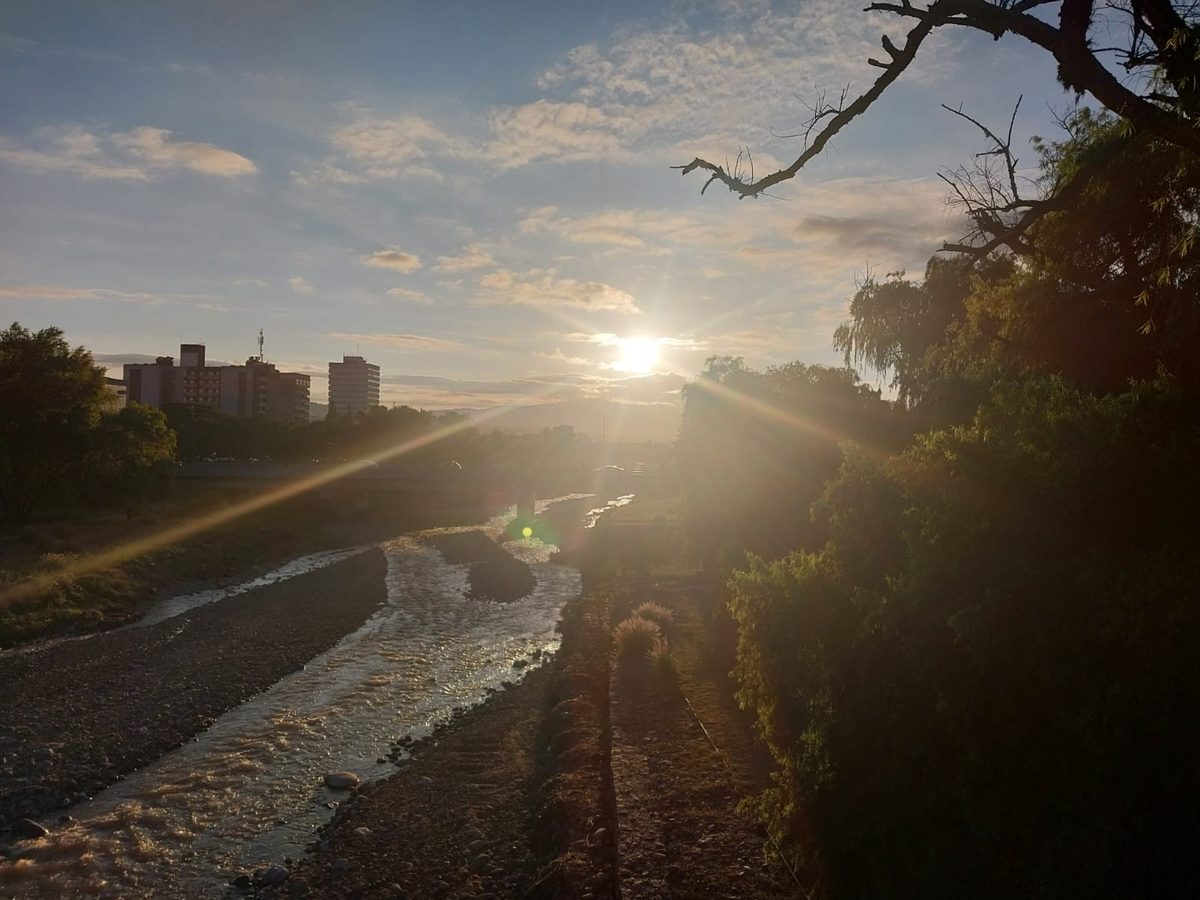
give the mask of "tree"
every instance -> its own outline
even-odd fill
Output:
[[[0,509],[5,521],[24,522],[51,488],[87,462],[100,416],[116,402],[105,386],[104,369],[93,364],[91,354],[82,347],[71,349],[59,328],[51,327],[33,333],[16,323],[0,333],[0,395],[5,399],[0,409]]]
[[[804,150],[788,167],[758,178],[745,174],[740,162],[726,167],[698,157],[680,168],[684,176],[699,169],[710,174],[702,190],[719,181],[740,198],[754,197],[795,176],[849,123],[866,112],[912,63],[925,40],[937,29],[968,28],[999,38],[1014,33],[1054,56],[1061,84],[1077,95],[1088,94],[1122,120],[1122,126],[1089,162],[1064,179],[1047,185],[1041,197],[1021,198],[1014,176],[1007,190],[989,191],[959,193],[974,223],[976,241],[951,247],[983,255],[1003,245],[1018,253],[1026,252],[1022,235],[1046,214],[1072,206],[1095,173],[1138,138],[1151,137],[1193,158],[1200,152],[1200,27],[1196,3],[1153,0],[935,0],[925,4],[904,1],[870,3],[865,9],[916,22],[899,48],[885,34],[880,41],[888,59],[867,61],[884,71],[869,89],[852,101],[833,104],[820,100],[802,131]],[[993,154],[1006,160],[1009,176],[1015,173],[1008,142],[976,122],[994,145]],[[1095,43],[1101,32],[1126,35],[1120,47],[1100,47]],[[1108,51],[1127,75],[1120,80],[1101,56]]]

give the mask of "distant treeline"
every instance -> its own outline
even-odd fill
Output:
[[[164,411],[134,402],[121,409],[106,386],[104,372],[84,347],[71,348],[58,327],[32,332],[16,323],[0,332],[0,498],[0,526],[23,523],[40,510],[69,515],[80,510],[116,508],[132,512],[152,502],[173,496],[175,463],[212,459],[256,460],[282,462],[326,462],[374,459],[412,465],[506,466],[524,471],[532,485],[574,490],[591,482],[588,474],[600,458],[595,444],[566,425],[533,433],[480,432],[468,418],[403,407],[379,407],[349,415],[332,415],[320,422],[298,423],[270,417],[233,417],[204,406],[169,405]]]
[[[974,265],[966,258],[934,258],[919,282],[899,273],[861,283],[834,343],[848,360],[890,375],[896,400],[887,403],[850,371],[795,364],[759,373],[720,357],[687,389],[679,450],[692,540],[712,570],[729,574],[730,607],[739,627],[739,693],[783,768],[777,784],[756,801],[777,837],[829,897],[1197,896],[1200,892],[1200,812],[1195,801],[1200,740],[1200,554],[1196,542],[1200,481],[1200,255],[1191,250],[1200,204],[1200,167],[1178,150],[1141,137],[1094,178],[1078,207],[1047,215],[1025,236],[1033,252]],[[1078,166],[1120,126],[1108,118],[1081,113],[1071,121],[1072,142],[1039,147],[1047,180]]]

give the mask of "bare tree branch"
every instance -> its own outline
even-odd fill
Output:
[[[1022,37],[1051,54],[1058,64],[1060,82],[1080,94],[1088,93],[1108,109],[1127,120],[1138,133],[1151,135],[1189,152],[1200,154],[1200,30],[1195,24],[1193,3],[1186,15],[1170,0],[1130,0],[1109,5],[1129,15],[1132,39],[1126,58],[1127,67],[1153,66],[1164,75],[1163,87],[1143,97],[1120,82],[1097,57],[1098,51],[1087,44],[1095,13],[1095,0],[935,0],[919,6],[908,0],[885,2],[871,2],[864,11],[887,13],[917,22],[900,49],[885,35],[880,42],[888,60],[869,59],[869,63],[884,70],[868,90],[847,105],[845,91],[838,105],[828,104],[821,93],[810,120],[798,135],[804,137],[804,151],[787,167],[757,179],[698,157],[678,169],[685,175],[700,169],[710,174],[701,191],[718,181],[740,198],[759,196],[764,190],[792,178],[850,122],[866,112],[913,61],[921,44],[934,29],[944,26],[967,27],[999,38],[1007,33]],[[1009,171],[1008,200],[990,203],[992,214],[1027,209],[1020,228],[1011,235],[1017,242],[1031,223],[1077,191],[1064,184],[1043,201],[1019,201],[1011,145],[1012,121],[1005,141],[984,128],[984,132],[997,145],[987,154],[1003,158]],[[1058,2],[1058,25],[1030,13]],[[983,246],[1011,245],[998,234],[989,234]],[[995,201],[996,185],[984,174],[988,200]],[[975,223],[997,228],[996,222],[983,215]],[[952,110],[982,128],[978,121]]]

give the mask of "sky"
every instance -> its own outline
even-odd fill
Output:
[[[848,84],[853,97],[879,73],[865,64],[886,32],[899,44],[907,29],[894,18],[843,0],[684,2],[373,3],[302,0],[47,3],[5,0],[0,36],[0,319],[36,329],[56,324],[106,366],[177,354],[180,342],[204,342],[210,360],[240,362],[256,352],[261,327],[269,362],[313,375],[312,400],[325,400],[327,363],[358,352],[382,367],[382,401],[438,409],[598,398],[677,414],[679,388],[714,354],[742,356],[755,368],[788,362],[840,364],[830,338],[865,273],[919,272],[943,241],[965,233],[937,172],[966,163],[985,146],[977,130],[939,107],[944,102],[1000,129],[1023,94],[1016,130],[1024,164],[1033,165],[1028,135],[1055,135],[1052,113],[1068,107],[1048,57],[1016,40],[961,33],[936,36],[882,102],[848,128],[797,178],[751,201],[670,170],[698,156],[732,160],[746,147],[758,175],[790,163],[804,148],[795,130],[822,89],[834,100]]]

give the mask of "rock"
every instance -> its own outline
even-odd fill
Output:
[[[301,878],[297,878],[289,881],[289,891],[292,897],[305,897],[309,892],[309,885],[306,879]]]
[[[356,774],[346,771],[329,773],[324,776],[324,782],[327,787],[334,789],[347,789],[352,788],[358,785],[360,779]]]
[[[343,874],[349,870],[351,866],[349,860],[342,858],[337,858],[333,864],[333,871],[339,874]]]
[[[432,779],[427,776],[421,776],[418,782],[421,786],[426,787],[432,786]]]
[[[353,829],[353,833],[361,837],[367,837],[372,834],[371,829],[365,826],[361,826]]]
[[[491,867],[492,861],[490,857],[486,854],[480,854],[472,859],[468,865],[468,870],[472,873],[477,873],[485,871]]]
[[[599,828],[592,834],[590,839],[593,844],[602,845],[607,842],[609,834],[609,830],[604,827]]]
[[[248,874],[242,873],[232,879],[231,884],[236,888],[240,890],[247,890],[251,888],[252,884],[252,879]]]
[[[43,760],[49,759],[55,755],[54,749],[48,746],[34,749],[33,755],[36,759]]]
[[[284,867],[272,865],[262,875],[260,879],[261,884],[268,886],[272,886],[279,885],[286,881],[288,876],[288,871]]]
[[[469,783],[466,787],[468,791],[474,793],[480,791],[480,785],[477,783]]]
[[[467,848],[470,853],[475,854],[486,848],[486,842],[480,839],[478,839],[471,842]]]
[[[526,668],[528,666],[528,662],[523,659],[518,659],[512,662],[512,668],[518,670]]]
[[[32,839],[43,838],[50,834],[49,829],[39,823],[27,818],[24,818],[17,821],[13,827],[13,832],[18,838],[25,839]]]
[[[482,834],[477,828],[469,828],[464,834],[464,838],[470,841],[476,841],[482,839]]]

